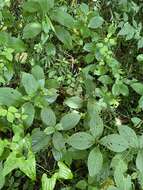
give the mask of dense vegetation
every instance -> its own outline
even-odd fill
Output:
[[[7,190],[55,190],[143,190],[143,75],[143,4],[142,0],[55,0],[0,0],[0,7],[0,121],[0,189]]]

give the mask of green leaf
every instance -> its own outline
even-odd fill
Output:
[[[30,95],[34,95],[38,89],[38,84],[36,80],[33,76],[32,74],[27,73],[23,72],[22,75],[22,77],[21,82],[24,87],[27,94]]]
[[[139,171],[143,174],[143,150],[139,150],[137,155],[136,162],[136,166]]]
[[[93,41],[92,43],[86,43],[83,48],[85,51],[89,52],[93,52],[94,53],[96,49],[96,45]]]
[[[79,132],[74,134],[70,137],[69,136],[68,143],[69,144],[74,148],[80,150],[88,149],[89,148],[94,144],[94,140],[93,135],[92,137],[89,133],[83,132]]]
[[[118,188],[114,186],[110,186],[110,188],[109,186],[107,190],[120,190]]]
[[[5,146],[6,148],[8,144],[9,144],[7,140],[1,140],[0,138],[0,156],[3,154]]]
[[[3,174],[4,177],[10,173],[10,172],[19,167],[19,165],[18,158],[16,158],[16,154],[17,153],[13,152],[12,153],[11,152],[4,163]]]
[[[88,184],[87,183],[85,180],[81,180],[77,182],[79,183],[76,184],[76,188],[81,190],[85,190]]]
[[[0,33],[0,45],[7,45],[10,39],[10,35],[6,32],[2,31]]]
[[[115,181],[118,188],[124,190],[131,190],[132,188],[131,176],[127,175],[127,176],[126,178],[122,172],[121,172],[120,168],[116,168],[118,169],[115,169],[114,176]]]
[[[65,104],[71,108],[76,109],[83,107],[82,106],[82,99],[81,98],[77,96],[72,96],[74,97],[69,98],[64,101]]]
[[[134,131],[134,130],[127,126],[123,125],[122,126],[118,126],[118,130],[121,136],[125,139],[126,139],[127,143],[128,141],[129,146],[133,147],[134,148],[138,148],[139,147],[138,138],[135,132]]]
[[[135,126],[138,126],[141,122],[142,120],[138,117],[132,117],[131,120]]]
[[[40,11],[39,10],[39,6],[37,2],[35,1],[27,1],[29,2],[24,2],[23,6],[23,10],[26,12],[32,13]]]
[[[88,164],[87,162],[88,167],[89,175],[93,177],[95,176],[101,171],[103,163],[103,158],[102,153],[101,153],[99,148],[94,148],[94,150],[93,148],[89,154],[88,159]]]
[[[45,13],[48,13],[50,9],[52,9],[54,6],[54,0],[36,0],[40,5],[41,11]]]
[[[62,151],[65,147],[65,141],[62,134],[59,132],[55,132],[52,139],[53,144],[55,149],[59,151]]]
[[[103,120],[101,118],[98,114],[97,112],[96,115],[92,115],[92,116],[89,123],[90,129],[91,134],[96,138],[101,136],[104,128]]]
[[[112,80],[110,76],[106,75],[103,75],[99,77],[98,80],[104,84],[108,84],[106,85],[111,84],[112,84]]]
[[[92,18],[91,19],[89,22],[89,23],[88,27],[94,29],[101,27],[104,21],[104,19],[100,16],[96,16]]]
[[[141,96],[138,102],[139,106],[139,107],[143,109],[143,96]]]
[[[102,118],[100,117],[97,103],[94,101],[89,101],[87,106],[89,117],[89,125],[91,134],[96,138],[101,136],[102,132],[103,132],[104,126]]]
[[[31,73],[32,71],[32,74],[34,77],[38,82],[40,87],[44,87],[45,83],[45,79],[44,72],[42,68],[43,67],[41,67],[38,65],[37,65],[33,67]]]
[[[73,113],[75,112],[67,114],[62,117],[60,122],[62,126],[62,129],[65,130],[69,130],[73,128],[77,125],[80,120],[80,114],[78,113]]]
[[[81,11],[86,15],[89,13],[89,6],[85,3],[81,3],[80,6]]]
[[[125,84],[124,85],[122,81],[116,81],[116,84],[115,82],[112,88],[112,92],[114,96],[117,96],[121,94],[124,96],[128,96],[129,92],[128,88]]]
[[[42,175],[42,190],[54,190],[56,183],[57,177],[57,173],[56,173],[50,178],[49,179],[45,173]]]
[[[51,103],[55,102],[56,98],[57,100],[58,93],[57,95],[57,90],[53,88],[49,88],[51,89],[45,89],[46,94],[45,94],[44,98],[45,100],[48,104]]]
[[[118,35],[125,36],[126,36],[126,40],[128,40],[132,39],[135,33],[135,29],[129,24],[131,23],[126,22],[119,32]]]
[[[8,42],[8,47],[13,49],[17,52],[21,52],[25,51],[26,47],[24,43],[21,39],[13,37],[11,37]]]
[[[139,54],[137,57],[137,59],[139,62],[143,62],[143,54]]]
[[[53,109],[44,107],[41,111],[41,118],[44,124],[50,126],[55,126],[56,122],[56,118],[55,113],[51,110]]]
[[[131,84],[131,86],[135,92],[141,95],[143,95],[143,84],[139,82],[138,82]]]
[[[10,112],[8,112],[7,115],[7,119],[10,123],[14,123],[13,122],[15,118],[14,114]]]
[[[69,28],[73,28],[74,26],[74,20],[72,16],[66,12],[59,8],[55,9],[53,12],[52,11],[50,15],[51,19],[59,23],[60,24]]]
[[[143,48],[143,37],[139,39],[138,44],[138,49]]]
[[[104,137],[100,140],[100,144],[101,144],[105,146],[109,149],[115,152],[121,152],[125,151],[128,147],[129,146],[127,141],[125,140],[127,139],[117,134],[112,134]]]
[[[116,154],[112,161],[112,166],[114,166],[114,179],[116,183],[116,186],[120,188],[120,189],[124,189],[125,190],[125,179],[123,174],[125,173],[127,169],[127,165],[126,164],[121,156],[121,155],[118,154],[117,156]]]
[[[72,38],[70,34],[67,30],[60,26],[55,26],[56,35],[59,40],[64,44],[66,48],[71,49],[72,47]]]
[[[3,174],[3,166],[1,161],[0,163],[0,172],[1,170],[0,175],[0,189],[2,189],[4,187],[5,183],[5,178]]]
[[[23,112],[26,116],[26,119],[24,120],[24,124],[28,127],[32,125],[34,119],[35,111],[34,107],[31,103],[27,102],[29,103],[25,103],[22,107]]]
[[[23,30],[23,37],[24,39],[28,39],[36,37],[41,31],[41,24],[37,22],[32,22],[34,23],[30,23],[25,26]]]
[[[44,133],[48,135],[53,134],[55,131],[55,127],[51,127],[47,126],[49,127],[45,128]]]
[[[66,179],[67,180],[68,179],[72,179],[73,177],[73,175],[71,171],[63,162],[59,161],[58,164],[59,169],[58,174],[58,178],[61,179]]]
[[[32,141],[32,149],[34,153],[36,153],[40,151],[46,149],[44,148],[48,148],[50,140],[51,139],[50,136],[46,135],[43,131],[41,131],[38,129],[34,129],[32,133],[32,137],[31,135]]]
[[[18,104],[21,100],[22,97],[21,92],[20,94],[17,90],[7,87],[3,88],[5,87],[1,87],[0,90],[0,105],[4,105],[9,106]]]
[[[28,158],[26,160],[22,158],[23,159],[19,159],[19,164],[18,162],[19,168],[20,170],[28,176],[31,180],[35,180],[36,178],[36,166],[35,155],[30,151],[28,154]]]

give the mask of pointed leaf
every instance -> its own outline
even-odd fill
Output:
[[[69,28],[73,28],[74,26],[74,20],[72,16],[66,12],[59,8],[55,9],[52,13],[51,11],[51,15],[50,15],[52,19],[53,20],[64,26],[68,27]]]
[[[71,171],[63,162],[59,161],[58,164],[59,170],[58,174],[58,178],[63,179],[67,179],[65,180],[69,179],[72,179],[73,177],[73,175]]]
[[[138,82],[137,83],[133,83],[131,86],[135,92],[141,95],[143,95],[143,84]]]
[[[23,72],[22,75],[22,77],[21,82],[24,87],[27,94],[30,95],[34,95],[34,94],[38,89],[38,84],[36,80],[33,76],[32,74],[27,73]]]
[[[126,139],[127,143],[128,141],[129,146],[133,147],[134,148],[138,148],[139,147],[138,138],[135,132],[134,131],[134,130],[127,126],[123,125],[124,126],[118,126],[118,130],[121,136],[125,139]]]
[[[55,114],[51,108],[44,107],[41,111],[41,118],[44,124],[50,126],[55,126],[56,122],[56,118]]]
[[[122,152],[126,150],[129,146],[127,141],[125,140],[127,139],[117,134],[112,134],[104,137],[100,140],[100,144],[101,144],[105,146],[111,150],[115,152]]]
[[[96,16],[92,18],[91,19],[89,23],[88,27],[94,29],[101,27],[104,21],[104,19],[100,16]]]
[[[89,148],[94,144],[94,140],[93,135],[92,137],[89,133],[83,132],[79,132],[74,134],[68,139],[68,144],[69,144],[74,148],[80,150],[88,149]]]
[[[57,174],[55,174],[50,178],[49,179],[45,173],[44,173],[42,177],[42,190],[54,190],[56,183],[57,178]]]
[[[2,87],[0,89],[0,105],[4,105],[8,106],[15,105],[19,102],[20,102],[22,97],[21,93],[20,93],[16,90],[11,88],[5,87],[6,88]]]
[[[64,115],[61,119],[60,123],[61,123],[63,131],[64,130],[69,130],[73,128],[77,125],[80,120],[80,115],[77,113],[71,113]]]
[[[36,153],[40,151],[46,149],[44,148],[48,148],[50,139],[50,136],[45,134],[44,132],[39,130],[40,129],[34,129],[32,133],[32,137],[31,135],[32,141],[32,149],[34,153]]]
[[[74,97],[69,98],[64,101],[65,104],[71,108],[76,109],[83,107],[82,106],[82,99],[81,98],[77,96],[72,96]]]
[[[94,150],[93,148],[89,154],[88,159],[88,167],[89,175],[93,177],[99,173],[101,171],[103,162],[103,158],[102,153],[101,153],[99,148],[94,148]]]
[[[19,164],[18,162],[19,168],[20,170],[27,175],[30,179],[35,180],[36,178],[36,165],[35,156],[31,151],[28,153],[28,157],[25,161],[25,159],[19,159]]]
[[[26,119],[23,121],[26,126],[28,127],[32,125],[34,119],[35,111],[34,107],[31,103],[27,102],[29,103],[26,103],[22,106],[23,112],[26,116]]]
[[[41,31],[41,24],[37,22],[32,22],[34,23],[30,23],[25,26],[23,30],[23,37],[24,39],[28,39],[36,37]]]
[[[137,155],[136,162],[136,166],[139,171],[143,174],[143,150],[139,150]]]
[[[53,144],[55,149],[59,151],[60,151],[65,148],[65,142],[63,136],[60,132],[55,132],[52,139]]]
[[[72,47],[72,38],[70,34],[67,30],[60,26],[55,26],[56,35],[59,40],[64,44],[66,48],[71,49]]]

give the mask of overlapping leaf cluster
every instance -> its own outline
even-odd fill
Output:
[[[142,81],[143,61],[142,2],[138,0],[96,1],[34,0],[3,0],[0,4],[0,116],[0,189],[7,189],[12,190],[21,189],[25,190],[30,189],[52,190],[56,189],[67,190],[83,189],[94,190],[143,190],[143,122],[142,118],[143,100],[143,85]]]

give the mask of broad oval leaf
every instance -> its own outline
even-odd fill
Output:
[[[46,13],[51,9],[54,7],[54,0],[36,0],[40,5],[41,11],[45,13]]]
[[[143,174],[143,150],[139,150],[137,155],[136,162],[136,166],[139,171]]]
[[[74,26],[74,20],[72,16],[66,12],[59,8],[55,9],[52,13],[51,11],[51,15],[50,15],[52,19],[53,20],[64,26],[68,27],[69,28],[73,28]]]
[[[22,40],[18,38],[14,37],[10,37],[9,41],[8,42],[8,46],[13,49],[17,52],[23,52],[26,48],[26,46]]]
[[[22,97],[21,93],[14,89],[6,87],[4,88],[5,87],[1,87],[0,90],[0,105],[4,105],[9,106],[18,104],[21,100]]]
[[[123,82],[121,81],[119,81],[115,83],[112,88],[112,92],[114,96],[117,96],[121,94],[124,96],[128,96],[129,92],[127,85],[123,84]]]
[[[93,177],[99,173],[101,171],[103,163],[103,158],[102,153],[101,153],[99,148],[94,148],[94,150],[93,148],[89,154],[88,159],[88,164],[87,162],[88,167],[89,175]]]
[[[32,22],[34,23],[30,23],[25,26],[23,30],[23,37],[24,39],[28,39],[36,37],[41,31],[41,24],[37,22]]]
[[[72,38],[69,32],[67,32],[69,31],[64,28],[60,26],[55,26],[56,35],[59,40],[64,44],[66,48],[71,49],[72,47]]]
[[[121,136],[125,139],[126,139],[127,143],[128,141],[129,146],[133,147],[134,148],[138,148],[139,146],[138,138],[135,132],[134,131],[134,130],[127,126],[123,125],[122,126],[118,126],[118,130]]]
[[[80,120],[80,114],[78,113],[71,113],[64,115],[61,119],[60,123],[61,123],[63,131],[64,130],[69,130],[73,128],[77,125]]]
[[[82,99],[81,98],[77,96],[72,96],[74,97],[69,98],[64,101],[65,104],[71,108],[76,109],[83,107],[82,106]]]
[[[39,11],[39,4],[35,1],[27,1],[29,2],[24,2],[23,6],[23,10],[26,12],[28,12],[33,13]]]
[[[91,19],[89,22],[89,23],[88,27],[94,29],[101,27],[104,21],[104,19],[100,16],[96,16],[92,18]]]
[[[44,87],[45,83],[45,78],[43,68],[38,65],[37,65],[33,67],[31,73],[32,71],[32,74],[36,80],[37,80],[40,87]]]
[[[143,84],[138,82],[137,83],[133,83],[131,86],[135,92],[141,95],[143,95]]]
[[[59,151],[63,150],[65,147],[65,141],[62,134],[59,132],[55,132],[52,139],[53,144],[55,149]]]
[[[69,136],[68,143],[69,144],[74,148],[80,150],[82,150],[90,148],[94,143],[94,137],[89,134],[90,133],[84,132],[80,132],[73,134],[70,138]]]
[[[139,54],[137,57],[137,59],[139,62],[143,62],[143,54]]]
[[[41,111],[41,118],[44,124],[50,126],[55,126],[56,122],[56,118],[55,114],[51,108],[44,107]]]
[[[105,146],[109,149],[115,152],[122,152],[126,150],[129,146],[127,141],[126,138],[125,138],[120,135],[116,134],[112,134],[104,137],[100,140],[100,144],[104,145]]]
[[[36,153],[42,150],[43,150],[49,146],[50,139],[51,139],[49,135],[47,135],[42,131],[41,131],[38,129],[34,129],[32,133],[32,137],[31,135],[32,141],[32,149],[34,153]]]
[[[26,119],[24,120],[24,124],[28,127],[32,125],[34,119],[35,111],[34,107],[31,103],[27,102],[29,103],[25,103],[22,107],[23,111],[26,116]]]
[[[91,134],[96,138],[101,136],[104,128],[103,120],[102,119],[98,114],[97,112],[96,115],[92,115],[90,121],[89,122]]]
[[[38,89],[38,83],[35,78],[34,78],[32,74],[27,73],[23,72],[22,75],[21,84],[22,82],[22,84],[25,89],[26,93],[29,95],[34,95],[34,94]]]

